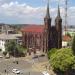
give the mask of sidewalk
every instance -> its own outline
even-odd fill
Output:
[[[49,71],[49,65],[48,67],[49,63],[48,62],[44,62],[42,63],[38,63],[33,65],[32,67],[32,71],[41,72],[46,71],[51,75],[55,75],[51,69],[51,67]]]
[[[7,73],[9,74],[5,73],[0,73],[0,75],[14,75],[14,73]]]
[[[32,66],[32,71],[37,72],[41,72],[46,71],[51,75],[55,75],[53,71],[52,72],[52,68],[48,65],[50,65],[48,61],[44,61],[46,62],[43,62],[39,63],[41,62],[37,63],[33,63]],[[32,56],[30,55],[29,57],[29,55],[25,57],[22,57],[22,59],[27,61],[29,61],[27,62],[32,61]]]

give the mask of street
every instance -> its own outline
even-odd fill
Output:
[[[29,60],[30,59],[26,60],[28,59],[25,59],[25,57],[21,58],[15,58],[15,61],[18,61],[18,65],[17,63],[14,63],[14,58],[4,59],[6,58],[1,58],[0,61],[0,74],[3,75],[17,75],[11,71],[14,69],[18,69],[20,72],[20,74],[18,75],[36,75],[34,74],[39,75],[44,75],[40,72],[38,72],[34,71],[32,66],[37,63],[38,63],[42,62],[47,61],[46,57],[41,57]]]

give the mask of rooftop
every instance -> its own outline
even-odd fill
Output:
[[[17,37],[22,37],[22,34],[0,34],[0,39],[3,40],[15,39],[17,39]]]
[[[62,40],[65,41],[71,41],[71,37],[66,35],[62,37]]]
[[[42,32],[44,31],[44,25],[30,25],[26,26],[20,30],[23,32],[39,32],[37,33]]]

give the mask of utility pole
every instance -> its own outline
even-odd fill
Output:
[[[65,34],[66,36],[67,26],[68,22],[67,21],[67,15],[68,17],[67,12],[67,7],[68,3],[67,0],[65,0]]]
[[[14,64],[15,62],[15,47],[14,49]]]

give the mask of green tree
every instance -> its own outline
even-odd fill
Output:
[[[66,72],[70,69],[72,69],[72,68],[75,63],[75,56],[73,54],[72,50],[68,48],[63,48],[56,51],[56,52],[52,54],[50,59],[50,63],[53,69],[54,70],[60,72]]]
[[[68,32],[65,34],[70,37],[71,37],[70,33]]]
[[[5,44],[6,51],[10,53],[10,54],[14,52],[15,48],[16,50],[17,48],[15,40],[12,40],[8,42]]]
[[[15,40],[12,40],[10,41],[9,42],[5,44],[6,50],[8,52],[10,53],[8,54],[15,56],[20,56],[25,54],[23,53],[25,53],[27,49],[22,46],[18,44],[17,45]]]
[[[72,47],[73,53],[75,56],[75,35],[73,38]]]
[[[51,48],[53,49],[49,50],[47,54],[48,54],[48,58],[50,59],[51,55],[55,53],[57,50],[56,48]]]
[[[27,50],[27,48],[26,48],[21,45],[17,45],[17,48],[19,56],[21,55],[24,56],[26,54]]]

